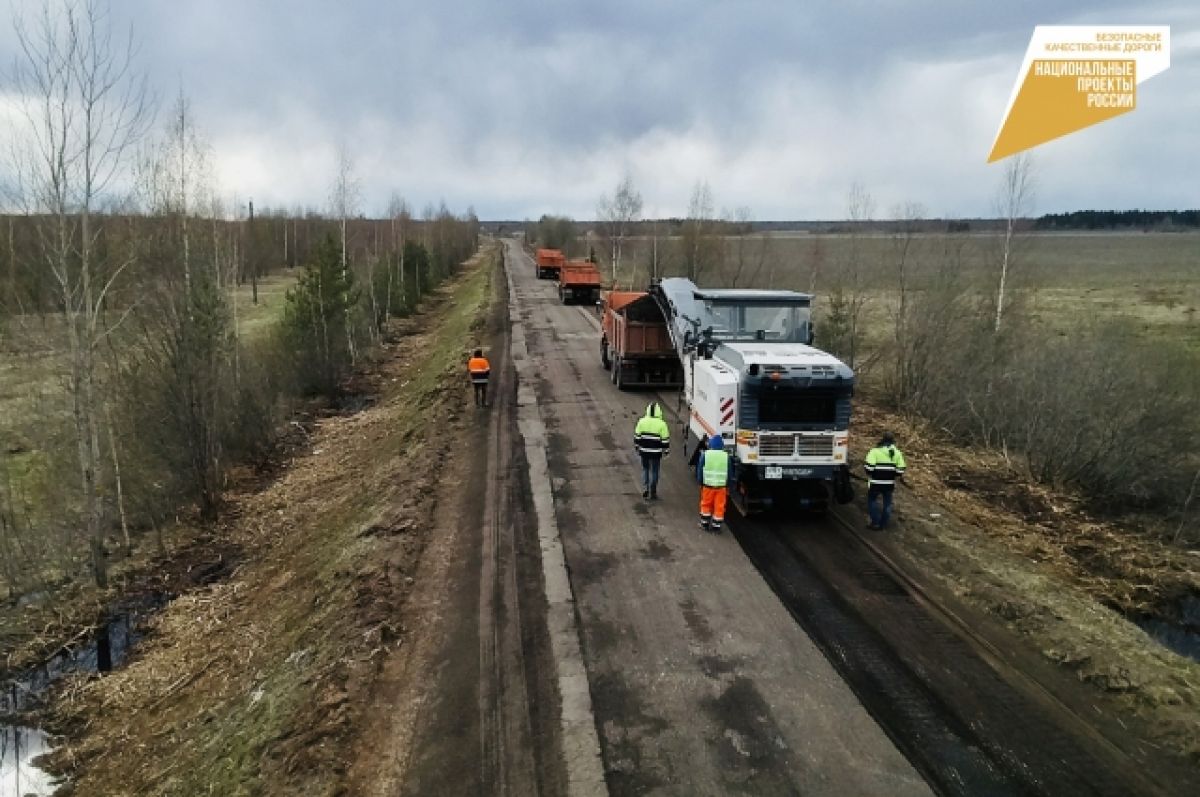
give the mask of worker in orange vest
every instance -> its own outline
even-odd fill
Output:
[[[696,470],[697,477],[701,484],[700,517],[699,525],[702,530],[717,534],[721,533],[726,508],[730,463],[729,453],[725,451],[723,438],[719,435],[714,435],[708,440],[707,449],[703,451],[697,461]]]
[[[468,370],[474,390],[475,406],[487,407],[487,390],[490,374],[490,363],[483,355],[482,349],[476,349],[473,356],[469,359]]]

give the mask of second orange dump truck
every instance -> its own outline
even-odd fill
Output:
[[[540,279],[556,279],[566,259],[562,251],[555,249],[538,249],[536,253],[536,276]]]
[[[585,260],[583,261],[568,261],[562,265],[559,275],[559,292],[561,300],[565,304],[573,302],[591,304],[595,304],[599,298],[601,286],[601,276],[598,268],[595,263]]]
[[[666,322],[657,303],[646,292],[626,292],[612,291],[605,294],[602,303],[603,312],[601,346],[601,359],[603,367],[611,370],[612,382],[620,389],[636,387],[679,388],[683,383],[683,369],[669,335]]]

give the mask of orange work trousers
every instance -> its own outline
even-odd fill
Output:
[[[700,500],[700,515],[702,520],[707,521],[711,519],[713,523],[718,525],[723,522],[726,507],[727,493],[727,487],[718,487],[702,486]]]

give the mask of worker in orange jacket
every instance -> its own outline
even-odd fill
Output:
[[[469,359],[468,369],[474,392],[475,406],[487,407],[487,391],[490,374],[490,363],[483,355],[482,349],[476,349],[473,356]]]

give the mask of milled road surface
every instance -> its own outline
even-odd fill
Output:
[[[711,536],[696,529],[697,489],[677,448],[664,463],[659,502],[642,500],[631,432],[650,395],[618,392],[600,365],[597,328],[590,309],[561,305],[551,282],[536,279],[531,261],[514,242],[507,242],[507,260],[512,288],[509,310],[524,335],[530,361],[522,372],[535,375],[536,400],[545,426],[555,514],[570,575],[608,788],[614,794],[682,794],[924,795],[932,792],[785,609],[730,535]]]

